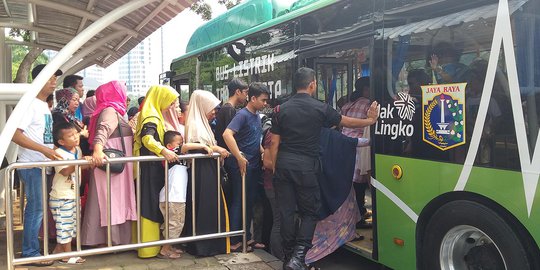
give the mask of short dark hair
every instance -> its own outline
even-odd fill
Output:
[[[63,133],[64,130],[75,129],[77,128],[70,122],[60,122],[53,126],[53,137],[54,145],[56,145],[58,147],[62,146],[57,142],[61,139],[62,139]]]
[[[87,98],[91,97],[95,95],[95,90],[89,90],[86,95],[86,99]]]
[[[75,87],[76,84],[78,80],[83,80],[83,77],[75,74],[71,74],[66,76],[65,77],[63,81],[63,88],[74,87]]]
[[[431,79],[429,75],[422,69],[413,69],[409,71],[408,70],[407,81],[411,81],[409,80],[414,79],[421,85],[426,85],[430,83],[431,81]]]
[[[248,88],[248,84],[244,81],[242,79],[234,77],[227,85],[229,93],[229,97],[235,96],[236,90],[240,89],[241,90],[246,89]]]
[[[248,90],[248,98],[250,101],[252,97],[256,97],[257,98],[262,95],[265,94],[269,96],[270,96],[270,92],[265,84],[258,82],[254,82],[250,84]]]
[[[300,67],[295,73],[295,75],[293,81],[294,90],[305,89],[308,87],[311,82],[315,81],[315,72],[313,69],[305,67]]]
[[[358,91],[363,91],[363,88],[366,87],[370,87],[370,77],[368,76],[364,76],[366,77],[362,77],[356,80],[355,85],[355,90]]]
[[[164,135],[164,144],[166,145],[172,142],[176,136],[183,136],[178,131],[170,130],[171,131],[166,131]]]
[[[46,64],[39,64],[33,68],[31,72],[32,76],[32,79],[34,79],[39,75],[43,68],[45,68]],[[53,74],[56,75],[58,77],[62,75],[64,73],[59,69]],[[65,86],[64,88],[66,88]]]
[[[142,97],[139,97],[137,101],[138,101],[138,105],[140,106],[143,102],[145,100],[145,96],[140,96]]]
[[[180,100],[179,101],[179,106],[182,113],[185,113],[187,110],[188,103],[184,101]]]

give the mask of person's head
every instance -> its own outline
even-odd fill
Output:
[[[47,96],[46,102],[47,102],[49,109],[52,109],[54,104],[54,96],[53,94],[49,94],[51,95]]]
[[[41,95],[45,96],[42,98],[46,99],[46,97],[53,93],[56,87],[57,79],[57,78],[63,74],[61,70],[58,69],[49,79],[45,85],[43,87],[40,92],[40,96]],[[44,64],[39,64],[33,68],[31,74],[32,74],[32,78],[34,81],[46,65]]]
[[[133,107],[129,108],[127,112],[128,118],[128,120],[130,120],[137,114],[138,110],[138,108],[136,107]]]
[[[303,67],[298,69],[295,73],[293,81],[293,85],[295,90],[298,91],[306,91],[310,94],[313,94],[316,90],[316,75],[314,70],[306,67]]]
[[[215,97],[211,92],[203,90],[195,90],[192,94],[190,101],[189,108],[189,114],[198,114],[205,117],[208,121],[212,121],[215,117],[217,108],[221,101]]]
[[[144,102],[145,96],[140,96],[142,97],[139,97],[137,101],[139,106],[142,106],[140,105]]]
[[[131,98],[128,96],[127,95],[126,102],[126,107],[130,107],[129,106],[131,102]]]
[[[146,110],[150,109],[160,111],[160,116],[162,111],[166,110],[175,105],[178,99],[179,94],[176,90],[169,86],[163,85],[155,85],[150,87],[149,91],[148,91],[143,105],[142,110]]]
[[[261,83],[255,82],[250,84],[248,92],[248,97],[249,101],[248,105],[252,106],[256,111],[263,109],[267,104],[270,94],[270,93],[266,85],[265,85]]]
[[[180,124],[185,125],[185,121],[187,116],[188,110],[188,103],[187,103],[184,101],[180,100],[179,103],[179,109],[180,111],[178,115],[178,119],[180,123]]]
[[[89,90],[88,92],[87,90],[86,98],[89,98],[95,95],[95,90]]]
[[[69,150],[74,148],[79,145],[80,139],[80,134],[72,123],[68,122],[63,122],[56,124],[53,128],[53,136],[54,144],[58,147],[63,147]]]
[[[362,97],[369,98],[370,92],[370,77],[366,76],[360,78],[356,80],[355,85],[355,91],[351,94],[350,101],[355,101],[359,98]]]
[[[429,75],[422,69],[414,69],[409,71],[407,77],[407,81],[409,88],[409,94],[412,95],[420,95],[422,91],[421,86],[429,84],[431,80]]]
[[[476,60],[470,64],[469,68],[466,72],[464,76],[467,82],[466,91],[472,96],[479,96],[482,92],[486,74],[487,66],[487,61],[483,60]]]
[[[111,81],[107,83],[100,86],[96,89],[96,101],[97,109],[101,112],[104,108],[111,107],[115,109],[120,115],[125,115],[126,111],[127,88],[124,82],[116,81]]]
[[[433,48],[433,53],[439,57],[439,62],[442,64],[452,63],[456,63],[459,62],[459,54],[458,52],[451,43],[444,41],[436,44]]]
[[[63,88],[66,88],[71,87],[77,90],[78,93],[80,97],[82,97],[84,93],[83,77],[78,75],[72,74],[71,75],[67,75],[64,79],[63,84]]]
[[[166,131],[164,135],[164,142],[165,146],[169,149],[174,149],[182,145],[183,143],[183,139],[182,134],[176,131],[170,130],[171,131]]]
[[[229,93],[229,98],[235,97],[244,104],[247,100],[248,96],[247,91],[248,93],[248,84],[244,81],[241,79],[237,78],[233,78],[227,85]]]
[[[57,90],[55,93],[57,104],[57,108],[61,110],[65,113],[73,115],[78,107],[79,105],[79,96],[76,90],[72,88],[65,88],[63,89]]]
[[[83,123],[86,122],[85,124],[88,124],[89,119],[92,115],[94,112],[96,108],[96,96],[92,96],[87,98],[83,101],[82,111],[83,117]]]

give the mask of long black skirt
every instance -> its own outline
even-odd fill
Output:
[[[221,232],[228,231],[228,217],[226,213],[226,207],[223,193],[221,189],[218,191],[217,182],[217,161],[214,159],[197,159],[195,162],[195,178],[191,174],[191,170],[189,170],[190,177],[189,177],[186,201],[186,221],[184,229],[184,235],[188,236],[193,235],[193,226],[192,219],[193,215],[192,208],[192,184],[195,183],[195,216],[196,220],[195,225],[196,235],[200,235],[218,233],[218,213],[221,217]],[[228,251],[229,239],[223,238],[192,242],[188,244],[187,249],[188,253],[197,256],[211,256],[219,254],[223,254]],[[219,210],[217,203],[219,192],[221,200]]]

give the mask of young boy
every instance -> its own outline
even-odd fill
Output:
[[[76,233],[76,197],[75,188],[79,188],[76,179],[75,166],[64,166],[55,166],[55,173],[50,194],[49,204],[56,226],[57,244],[53,253],[71,252],[71,242]],[[73,124],[67,122],[58,124],[53,129],[53,135],[54,143],[58,148],[54,151],[65,160],[71,160],[82,159],[82,152],[79,146],[79,140],[80,136]],[[63,259],[60,262],[72,264],[82,264],[86,260],[78,256],[73,258]],[[88,160],[91,157],[83,157]]]
[[[168,193],[169,223],[169,238],[178,238],[182,231],[185,221],[185,208],[187,185],[188,179],[187,164],[187,160],[180,160],[179,162],[169,163]],[[208,154],[212,154],[212,149],[205,145],[198,143],[183,143],[183,137],[178,131],[167,131],[164,135],[164,144],[168,149],[173,151],[177,154],[184,154],[191,150],[205,150]],[[172,259],[180,258],[182,251],[174,248],[170,245],[164,245],[162,248],[158,257]],[[165,186],[160,193],[160,209],[164,217],[166,212],[165,205]],[[164,223],[161,229],[165,229]],[[163,233],[165,237],[165,230]]]

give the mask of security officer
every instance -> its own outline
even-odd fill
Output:
[[[359,119],[342,116],[328,104],[321,102],[312,97],[317,88],[314,70],[303,67],[296,71],[293,82],[296,93],[284,104],[275,108],[271,131],[273,135],[270,153],[274,168],[275,176],[274,185],[281,218],[281,233],[285,257],[283,269],[309,269],[305,262],[306,253],[312,246],[312,241],[321,202],[317,176],[320,172],[319,155],[320,136],[321,128],[341,125],[346,127],[357,128],[368,126],[374,124],[378,117],[377,101],[372,103],[368,112],[368,119]],[[295,227],[295,213],[298,208],[299,227],[297,231]]]

